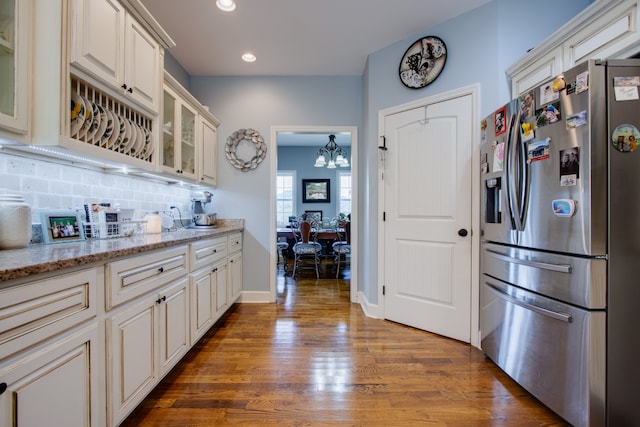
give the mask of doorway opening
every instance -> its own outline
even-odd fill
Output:
[[[350,156],[350,172],[348,181],[351,187],[350,202],[351,233],[350,280],[350,301],[356,303],[357,297],[358,221],[357,148],[357,126],[274,126],[271,130],[272,151],[270,156],[271,184],[270,232],[271,238],[270,250],[271,256],[270,293],[271,299],[275,302],[278,267],[277,263],[278,255],[277,246],[278,224],[283,225],[283,212],[286,208],[278,208],[277,193],[279,168],[278,155],[281,149],[287,149],[294,158],[301,164],[300,168],[283,167],[295,182],[291,182],[294,193],[290,198],[292,216],[300,215],[306,211],[321,211],[323,219],[329,220],[340,215],[340,211],[346,209],[345,197],[339,195],[340,186],[347,182],[344,177],[346,169],[332,169],[313,167],[319,148],[326,145],[330,135],[335,135],[339,143]],[[319,202],[302,202],[302,181],[316,178],[329,179],[333,198]]]

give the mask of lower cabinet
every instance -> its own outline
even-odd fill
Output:
[[[190,312],[191,345],[195,344],[207,331],[223,313],[227,307],[226,294],[227,260],[224,258],[213,262],[213,264],[203,268],[191,274],[190,278],[191,294],[191,314]]]
[[[243,285],[243,275],[242,252],[242,242],[243,232],[230,234],[228,237],[229,267],[229,298],[230,304],[235,302],[241,296]]]
[[[242,252],[237,252],[229,256],[229,285],[230,301],[235,302],[239,297],[242,291],[243,275]]]
[[[109,425],[117,425],[152,389],[163,375],[180,360],[189,348],[188,309],[188,278],[184,277],[175,282],[118,310],[106,319],[107,329],[107,344],[110,349],[107,374],[108,382],[108,406],[110,410]]]
[[[214,267],[216,270],[214,285],[215,291],[216,313],[215,319],[217,320],[226,311],[229,306],[229,294],[227,290],[228,265],[225,258],[224,262],[217,263]]]
[[[15,358],[0,370],[0,427],[83,426],[104,426],[104,412],[99,403],[101,393],[98,388],[104,386],[100,368],[104,362],[98,360],[99,354],[105,351],[99,340],[98,322],[66,335],[55,338],[55,342],[36,347]]]
[[[55,275],[44,274],[28,282],[4,283],[0,289],[0,427],[72,426],[85,427],[117,426],[147,395],[238,298],[242,290],[242,232],[126,257],[89,268],[63,271]]]

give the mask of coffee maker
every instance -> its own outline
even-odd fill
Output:
[[[208,212],[206,205],[211,203],[212,194],[208,191],[204,191],[200,192],[192,193],[191,202],[191,215],[194,226],[205,227],[213,228],[216,224],[216,214],[214,213]]]

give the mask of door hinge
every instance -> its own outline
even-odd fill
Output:
[[[386,290],[384,284],[382,287],[382,293],[384,297]]]

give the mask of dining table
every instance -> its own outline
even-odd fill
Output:
[[[317,230],[317,235],[316,239],[323,247],[321,256],[327,258],[333,256],[331,246],[331,242],[337,241],[339,233],[337,232],[335,228],[322,228]],[[277,228],[277,238],[286,238],[289,245],[288,256],[291,257],[293,256],[292,248],[295,243],[295,237],[292,229],[287,227],[288,228]]]

